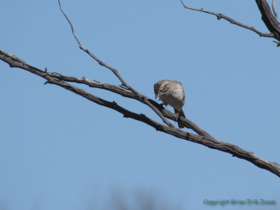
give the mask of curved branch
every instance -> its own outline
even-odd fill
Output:
[[[87,85],[90,87],[102,89],[110,91],[116,93],[125,97],[137,100],[144,103],[136,97],[131,91],[124,89],[114,85],[92,81],[83,77],[83,78],[72,77],[70,76],[65,76],[55,72],[49,72],[43,71],[32,66],[23,61],[15,56],[0,50],[0,59],[7,63],[12,67],[20,68],[28,71],[41,77],[45,79],[49,78],[49,75],[55,79],[64,81],[69,82],[73,82]],[[191,129],[199,135],[214,139],[213,137],[201,128],[191,121],[185,118],[180,117],[180,122],[186,126],[186,127]],[[159,110],[166,117],[175,121],[176,118],[174,113],[166,109],[160,104],[153,100],[145,96],[149,102]]]
[[[55,72],[48,72],[49,75],[59,80],[61,80],[69,82],[73,82],[88,85],[89,87],[102,89],[110,91],[125,97],[137,100],[141,102],[132,92],[114,85],[89,80],[84,77],[81,80],[81,78],[66,76],[60,74]],[[214,139],[213,137],[201,128],[191,121],[185,118],[180,117],[180,122],[186,126],[188,128],[200,135],[203,136]],[[160,110],[165,117],[171,119],[175,121],[177,119],[176,118],[175,114],[166,109],[161,105],[163,104],[159,104],[155,101],[145,96],[149,102],[159,110]]]
[[[130,111],[120,106],[115,102],[110,102],[91,94],[84,90],[69,84],[65,81],[80,83],[94,87],[108,90],[120,94],[120,95],[138,100],[135,96],[132,92],[113,85],[91,81],[85,78],[79,78],[66,76],[53,72],[49,72],[41,70],[30,65],[15,56],[0,50],[0,59],[10,65],[10,67],[15,67],[26,70],[47,80],[46,84],[54,84],[79,95],[95,103],[117,111],[123,114],[125,118],[129,118],[146,123],[157,130],[181,139],[186,140],[206,146],[210,148],[229,153],[236,157],[249,161],[259,167],[269,171],[280,177],[280,165],[276,163],[268,161],[257,156],[253,152],[249,152],[229,143],[218,141],[205,132],[203,136],[190,133],[174,127],[169,127],[159,123],[149,118],[143,114],[138,114]],[[172,116],[175,120],[174,114],[163,108],[162,113],[167,117]],[[149,98],[150,103],[160,108],[160,105]],[[189,122],[185,119],[181,120],[185,125]],[[187,124],[191,127],[193,123]],[[140,102],[144,103],[144,102],[139,100]]]
[[[278,21],[278,15],[276,11],[275,4],[275,0],[272,0],[272,9],[276,20]]]
[[[180,120],[183,124],[200,134],[198,135],[183,131],[173,126],[168,126],[159,123],[142,114],[138,114],[130,111],[120,106],[115,102],[110,102],[96,96],[80,88],[69,84],[68,82],[72,82],[84,84],[92,87],[104,89],[121,95],[127,97],[137,100],[142,103],[148,105],[158,111],[167,122],[168,122],[165,117],[175,120],[174,114],[163,108],[164,107],[146,96],[132,89],[121,77],[117,71],[100,60],[82,46],[78,40],[81,49],[82,49],[90,55],[100,64],[111,70],[121,81],[123,80],[125,89],[110,84],[95,82],[97,81],[91,81],[85,78],[81,78],[65,76],[54,72],[49,72],[41,70],[30,65],[15,56],[0,50],[0,59],[10,65],[10,67],[15,67],[26,70],[47,80],[45,83],[54,84],[79,95],[95,103],[115,110],[123,114],[125,117],[134,119],[143,122],[159,131],[172,135],[172,136],[186,140],[206,146],[210,148],[229,153],[236,157],[249,161],[259,167],[269,171],[280,177],[280,165],[263,159],[257,156],[252,152],[245,151],[237,146],[225,142],[221,142],[216,140],[206,132],[190,121],[181,117]],[[72,31],[72,32],[77,39],[72,26]]]
[[[216,16],[218,20],[223,19],[227,20],[228,21],[233,24],[241,27],[252,31],[256,33],[262,37],[264,37],[277,38],[278,40],[277,36],[270,30],[271,33],[264,33],[257,30],[254,27],[250,26],[244,24],[234,20],[220,13],[216,13],[202,9],[203,8],[199,9],[189,7],[184,4],[183,0],[180,0],[183,6],[187,9],[201,12],[209,14]],[[266,1],[264,0],[259,0],[261,1]],[[274,20],[274,17],[273,18]]]
[[[280,30],[279,23],[276,18],[277,17],[274,17],[268,4],[266,1],[267,0],[256,0],[257,5],[262,15],[262,19],[265,24],[270,32],[274,34],[276,40],[280,41]]]
[[[75,38],[79,45],[80,49],[81,49],[88,54],[102,66],[103,66],[112,71],[122,83],[121,86],[123,86],[134,93],[137,98],[142,101],[152,109],[163,121],[165,123],[170,127],[176,127],[166,119],[159,110],[150,103],[145,96],[141,94],[131,87],[120,75],[118,71],[114,68],[105,63],[98,58],[88,50],[85,48],[83,46],[80,42],[76,35],[74,31],[74,28],[71,22],[67,16],[62,9],[61,5],[60,0],[58,0],[59,6],[61,11],[67,20],[71,27],[72,32]]]

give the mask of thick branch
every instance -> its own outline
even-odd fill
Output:
[[[17,67],[26,70],[43,78],[48,79],[49,76],[53,77],[54,79],[61,80],[68,82],[73,82],[87,85],[90,87],[102,89],[110,91],[116,93],[125,97],[134,99],[140,101],[142,104],[142,101],[137,98],[131,91],[124,89],[114,85],[92,81],[85,78],[81,78],[66,76],[60,74],[55,72],[49,72],[43,71],[32,66],[23,61],[17,57],[0,50],[0,59],[7,63],[12,67]],[[198,134],[210,138],[214,138],[209,134],[194,123],[187,119],[181,117],[180,122]],[[166,117],[175,121],[175,114],[166,109],[160,104],[153,100],[145,96],[149,102],[159,110],[160,110],[162,114]]]
[[[149,118],[142,114],[138,114],[130,111],[118,105],[114,102],[110,102],[98,97],[91,94],[84,90],[71,85],[64,81],[68,81],[80,83],[109,90],[114,89],[113,91],[126,97],[134,98],[135,97],[132,92],[112,85],[102,83],[100,84],[96,82],[91,81],[84,78],[83,79],[61,75],[57,73],[50,73],[36,68],[28,64],[15,56],[9,54],[5,52],[0,50],[0,59],[10,65],[10,67],[15,67],[29,71],[29,72],[44,78],[48,81],[46,83],[54,84],[79,95],[99,105],[104,106],[122,113],[125,117],[137,120],[145,123],[151,126],[157,130],[185,140],[186,140],[203,145],[213,149],[219,150],[224,152],[232,154],[232,155],[250,162],[261,168],[265,169],[271,172],[280,177],[280,166],[276,163],[271,162],[263,159],[257,156],[253,153],[244,150],[235,145],[215,140],[213,137],[202,136],[186,132],[177,128],[173,127],[169,127],[159,123]],[[149,99],[152,104],[157,104],[154,100]],[[182,122],[185,123],[185,120]]]
[[[262,19],[265,24],[270,32],[274,34],[275,38],[279,41],[280,41],[280,30],[279,23],[276,18],[277,17],[274,17],[268,4],[266,1],[267,0],[256,0],[256,2],[260,11],[262,15]]]
[[[153,127],[157,130],[182,139],[191,141],[208,147],[214,149],[229,153],[239,158],[244,159],[254,164],[259,167],[269,171],[280,177],[280,166],[276,163],[271,162],[258,157],[251,152],[246,151],[234,145],[216,140],[203,130],[187,119],[180,118],[181,122],[201,135],[189,133],[174,127],[165,117],[175,120],[174,114],[165,109],[160,105],[146,96],[136,91],[124,81],[116,69],[111,67],[99,59],[82,46],[75,34],[74,29],[70,21],[62,10],[59,1],[60,8],[66,18],[71,26],[72,32],[80,47],[83,50],[87,53],[101,65],[112,71],[122,83],[125,89],[113,85],[91,81],[85,78],[79,78],[66,76],[53,72],[49,72],[43,71],[32,66],[21,60],[15,56],[11,55],[0,50],[0,59],[7,63],[12,67],[17,67],[28,71],[46,79],[48,83],[56,85],[75,93],[95,103],[115,110],[123,114],[125,117],[134,119],[145,123]],[[104,89],[114,92],[123,96],[131,98],[149,106],[158,114],[169,127],[159,123],[141,114],[134,113],[118,105],[114,102],[110,102],[89,93],[84,90],[71,85],[67,82],[81,83],[92,87]],[[218,14],[214,13],[211,15],[215,15],[219,18],[229,18]],[[211,12],[200,10],[204,12],[211,14]]]
[[[85,78],[81,78],[66,76],[60,74],[55,72],[49,72],[48,74],[53,77],[57,79],[69,82],[72,82],[84,84],[89,86],[90,87],[102,89],[110,91],[118,94],[125,97],[134,99],[139,101],[142,102],[141,100],[137,100],[139,99],[130,91],[111,84],[103,83],[98,82],[89,80]],[[180,117],[180,122],[186,126],[187,128],[191,129],[198,134],[206,137],[214,139],[213,137],[201,128],[191,121],[185,118]],[[160,104],[159,104],[155,101],[145,96],[149,102],[159,110],[161,111],[164,116],[175,121],[176,117],[175,114],[166,109]]]

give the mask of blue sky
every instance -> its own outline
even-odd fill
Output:
[[[228,204],[223,208],[240,209],[279,209],[280,182],[279,177],[248,162],[219,151],[214,150],[158,132],[143,123],[122,117],[119,113],[92,103],[81,97],[54,85],[43,85],[45,80],[20,69],[11,68],[1,60],[0,105],[0,210],[35,210],[117,209],[121,202],[135,210],[142,198],[152,199],[162,209],[201,209],[208,209],[212,207],[203,204],[203,200],[230,200],[263,199],[276,201],[276,205],[244,205],[240,207]],[[270,38],[260,38],[257,34],[231,24],[223,20],[217,21],[216,17],[184,9],[179,1],[169,0],[159,1],[97,0],[69,1],[61,0],[63,9],[71,20],[82,44],[103,61],[116,68],[129,85],[149,97],[154,98],[153,84],[162,79],[178,80],[182,82],[186,92],[186,102],[184,109],[187,118],[199,125],[219,141],[229,142],[270,161],[280,163],[279,148],[280,108],[280,70],[279,50]],[[110,71],[100,66],[79,48],[71,33],[70,27],[60,11],[56,0],[26,1],[2,1],[0,9],[2,20],[0,31],[1,49],[20,58],[35,67],[71,76],[82,77],[116,85],[121,84]],[[260,31],[267,32],[254,1],[188,0],[186,5],[222,13],[236,20],[254,27]],[[143,113],[156,120],[161,121],[148,107],[137,102],[108,92],[78,85],[91,93],[138,113]]]

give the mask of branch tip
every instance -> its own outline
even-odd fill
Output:
[[[252,31],[260,35],[260,36],[267,37],[271,37],[269,38],[275,37],[275,35],[271,33],[264,33],[257,30],[252,27],[249,26],[232,19],[220,13],[217,13],[205,10],[203,8],[199,9],[186,6],[183,2],[184,1],[180,0],[184,8],[191,10],[205,13],[216,16],[217,18],[217,20],[224,19],[233,24],[241,27]],[[279,39],[280,41],[280,38]]]
[[[280,46],[280,42],[273,40],[273,42],[277,43],[276,47],[279,47]]]

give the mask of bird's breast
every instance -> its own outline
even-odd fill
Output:
[[[166,104],[168,104],[172,106],[173,108],[180,109],[182,108],[185,102],[185,98],[184,94],[181,94],[183,93],[177,91],[173,91],[173,92],[169,94],[163,95],[160,96],[161,101],[162,101]]]

